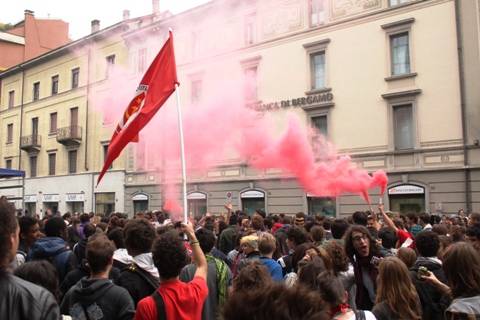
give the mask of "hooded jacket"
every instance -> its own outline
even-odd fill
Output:
[[[10,274],[6,273],[0,271],[0,319],[19,320],[27,319],[32,320],[58,320],[60,317],[59,307],[52,294],[45,289]]]
[[[480,295],[476,296],[463,298],[458,298],[452,301],[451,305],[447,308],[447,319],[476,319],[480,318]]]
[[[75,259],[65,240],[59,237],[44,237],[36,241],[32,247],[27,257],[27,261],[36,260],[47,260],[51,262],[55,267],[58,273],[60,284],[68,272],[74,268],[74,263]]]
[[[73,287],[66,294],[61,304],[60,309],[62,314],[71,316],[73,320],[79,319],[102,320],[116,319],[121,320],[128,320],[132,319],[135,313],[133,302],[128,292],[124,288],[114,285],[109,279],[93,279],[83,278]],[[88,313],[88,317],[84,316]]]
[[[422,307],[422,319],[426,320],[431,319],[445,319],[444,313],[449,304],[449,300],[439,289],[423,280],[419,279],[417,275],[418,269],[421,267],[425,267],[437,277],[442,282],[446,285],[447,281],[440,260],[436,258],[431,258],[419,257],[416,261],[414,265],[410,270],[410,275],[419,297]]]

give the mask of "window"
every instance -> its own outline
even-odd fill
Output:
[[[307,196],[308,209],[308,213],[312,215],[318,215],[334,217],[336,216],[336,202],[335,198],[323,197],[315,197]]]
[[[324,24],[326,19],[326,17],[325,0],[309,0],[310,4],[310,23],[312,27],[318,26]]]
[[[193,80],[191,84],[191,98],[192,104],[195,104],[200,102],[201,98],[202,80],[196,79],[198,80]]]
[[[413,109],[411,103],[406,105],[393,106],[393,122],[394,140],[395,150],[399,150],[414,149],[414,136],[413,113]]]
[[[55,95],[59,93],[58,92],[59,76],[57,75],[56,75],[51,78],[51,95]]]
[[[68,152],[68,172],[71,173],[76,173],[77,171],[77,152],[76,150],[72,150]]]
[[[115,56],[114,54],[106,57],[106,77],[108,78],[112,71],[115,64]]]
[[[103,158],[104,162],[106,161],[108,153],[108,146],[110,145],[106,144],[108,145],[103,145]],[[109,169],[112,169],[113,167],[113,161],[111,165],[110,163]]]
[[[39,100],[40,83],[41,82],[35,82],[33,85],[33,101],[35,101]]]
[[[7,127],[7,140],[6,142],[7,144],[11,144],[13,141],[13,124],[8,124]]]
[[[73,89],[78,88],[79,84],[79,68],[74,68],[76,69],[72,69],[71,74],[71,88]]]
[[[49,153],[48,155],[49,171],[49,175],[55,175],[56,167],[56,153]]]
[[[312,88],[313,90],[318,89],[325,88],[325,53],[323,50],[322,52],[317,52],[310,55],[311,59],[312,81]]]
[[[12,169],[12,160],[10,159],[6,159],[5,163],[5,167],[8,169]]]
[[[147,52],[147,48],[143,48],[138,51],[138,63],[137,72],[139,73],[143,73],[146,69]]]
[[[323,136],[327,136],[328,132],[327,121],[327,115],[322,115],[320,116],[315,116],[311,118],[312,126],[313,127],[319,131],[319,133],[323,135]]]
[[[409,2],[412,0],[389,0],[389,4],[390,6],[394,6]]]
[[[242,211],[247,213],[248,215],[252,215],[257,209],[261,209],[265,211],[266,211],[265,202],[265,194],[263,191],[257,190],[248,190],[246,191],[245,191],[240,194]]]
[[[13,90],[11,91],[9,91],[8,106],[9,109],[14,107],[15,91]]]
[[[399,75],[406,74],[410,73],[410,65],[409,42],[409,32],[403,32],[405,33],[395,34],[390,36],[391,56],[391,71],[392,75]]]
[[[248,15],[245,19],[245,44],[248,45],[254,44],[256,41],[256,14],[250,14],[252,15]]]
[[[114,192],[112,193],[95,193],[95,213],[102,214],[107,216],[111,213],[115,211],[115,194]]]
[[[57,130],[57,113],[55,112],[50,114],[50,128],[49,133],[51,134],[55,134]]]
[[[78,107],[74,107],[70,109],[70,126],[74,127],[78,126]]]
[[[31,156],[30,159],[30,176],[32,177],[36,177],[37,173],[37,156]]]
[[[245,89],[245,97],[246,101],[256,101],[258,96],[257,87],[257,66],[253,66],[255,67],[246,68],[244,71]]]

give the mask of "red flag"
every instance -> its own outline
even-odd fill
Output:
[[[169,38],[153,61],[143,77],[137,89],[135,96],[131,101],[126,109],[111,138],[105,162],[97,181],[97,186],[100,181],[111,164],[119,155],[128,143],[134,141],[138,141],[138,134],[145,126],[166,101],[175,90],[175,85],[179,83],[177,79],[176,68],[173,45],[173,36],[170,30]]]

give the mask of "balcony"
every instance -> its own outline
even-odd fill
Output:
[[[69,127],[65,127],[57,129],[57,142],[62,144],[66,146],[77,146],[81,143],[82,137],[82,128],[79,126],[67,126]]]
[[[21,139],[20,148],[25,151],[29,152],[37,152],[40,150],[41,146],[41,136],[37,134],[37,135],[22,136]]]

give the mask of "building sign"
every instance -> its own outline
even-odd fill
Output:
[[[293,107],[303,107],[315,105],[329,104],[333,101],[334,95],[330,92],[324,93],[286,100],[279,101],[270,103],[262,104],[261,103],[253,105],[252,108],[257,111],[273,111]]]
[[[73,193],[69,194],[66,194],[65,201],[68,202],[84,202],[85,200],[85,195],[82,193]]]
[[[382,8],[382,0],[358,0],[354,1],[350,0],[336,0],[331,2],[331,13],[332,19],[336,19],[358,14],[364,13],[373,10]]]
[[[187,199],[189,200],[193,200],[206,199],[206,194],[198,192],[192,192],[187,195]]]
[[[424,188],[414,185],[398,185],[400,186],[393,187],[388,190],[388,194],[390,195],[394,195],[413,194],[424,194],[425,192]]]
[[[132,197],[132,201],[148,201],[148,196],[144,194],[140,193]]]
[[[24,198],[24,202],[27,203],[36,203],[37,201],[37,196],[35,195],[25,195]]]
[[[45,202],[59,202],[60,200],[60,196],[57,194],[44,194],[42,198],[42,201]]]
[[[260,191],[254,190],[249,190],[242,193],[241,194],[241,198],[264,198],[264,193]]]

